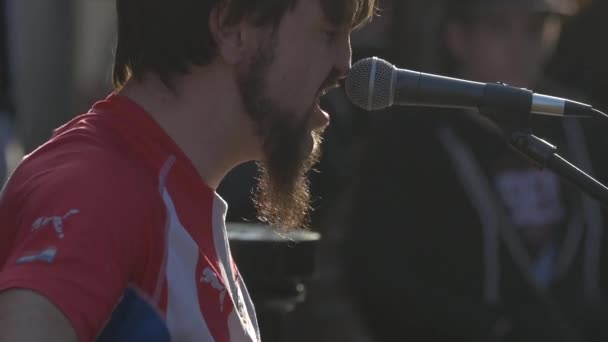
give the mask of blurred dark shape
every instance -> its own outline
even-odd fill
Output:
[[[246,283],[254,303],[262,337],[265,341],[276,342],[283,341],[284,329],[284,322],[286,315],[292,312],[296,306],[304,301],[306,296],[305,284],[313,278],[317,264],[317,246],[320,239],[320,234],[314,232],[302,230],[280,235],[267,226],[259,224],[232,223],[227,225],[228,234],[234,259],[238,263],[241,275]]]
[[[218,192],[224,199],[229,204],[226,222],[258,222],[255,208],[252,199],[252,194],[255,189],[255,181],[258,171],[257,165],[253,162],[249,162],[240,165],[231,170],[221,183]]]
[[[608,63],[608,47],[605,43],[605,28],[608,17],[608,1],[592,1],[579,15],[566,22],[562,36],[555,58],[549,66],[549,72],[556,79],[568,85],[582,90],[589,96],[591,101],[600,108],[608,109]]]

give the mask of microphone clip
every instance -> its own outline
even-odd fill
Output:
[[[533,92],[527,89],[519,88],[510,86],[504,83],[487,83],[485,90],[479,106],[479,113],[495,122],[509,137],[514,132],[529,131],[531,114]]]

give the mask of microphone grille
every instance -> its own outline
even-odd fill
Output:
[[[348,97],[354,104],[361,108],[369,111],[387,108],[393,104],[394,96],[394,89],[395,67],[387,61],[375,57],[360,60],[354,64],[349,75],[346,80],[345,86],[345,90]]]

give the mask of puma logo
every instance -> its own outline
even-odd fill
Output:
[[[68,211],[65,215],[61,216],[39,217],[41,218],[36,219],[32,225],[32,232],[36,231],[45,227],[50,223],[52,223],[54,229],[60,239],[64,238],[63,224],[65,220],[71,216],[79,213],[79,209],[73,209]]]
[[[206,267],[203,271],[201,276],[200,281],[201,282],[207,283],[211,285],[211,287],[219,291],[220,311],[223,312],[224,302],[226,294],[226,290],[215,273],[210,267]]]

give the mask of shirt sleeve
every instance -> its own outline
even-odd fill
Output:
[[[154,191],[142,191],[141,183],[114,170],[107,172],[89,167],[66,172],[55,171],[26,182],[27,186],[14,191],[9,183],[7,191],[0,206],[0,214],[6,218],[0,225],[17,225],[13,242],[8,249],[8,255],[0,272],[0,291],[12,288],[30,289],[44,296],[60,309],[71,323],[81,341],[91,341],[96,337],[107,322],[129,283],[133,281],[144,265],[147,253],[146,230],[152,227],[151,215]],[[15,227],[0,227],[0,233],[5,230]],[[12,213],[7,213],[8,208],[13,208]]]

